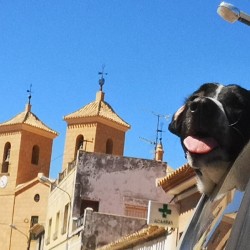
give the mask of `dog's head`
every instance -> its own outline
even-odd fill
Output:
[[[170,131],[180,137],[182,145],[190,165],[196,171],[198,182],[198,189],[203,193],[209,195],[215,186],[227,172],[230,168],[239,154],[250,138],[250,94],[248,90],[244,89],[237,85],[231,85],[225,86],[213,83],[208,83],[203,85],[188,98],[183,106],[175,113],[169,126]]]

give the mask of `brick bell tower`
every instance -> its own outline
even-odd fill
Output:
[[[31,112],[30,95],[29,97],[29,101],[25,108],[25,110],[6,122],[0,124],[0,158],[1,162],[0,169],[0,175],[6,183],[4,188],[5,192],[13,190],[20,184],[27,182],[35,178],[39,172],[42,172],[48,176],[49,174],[52,149],[53,140],[57,135],[57,133],[44,124],[35,114]]]
[[[126,131],[130,129],[130,125],[120,118],[108,103],[104,100],[105,94],[103,91],[103,86],[105,82],[104,76],[105,74],[103,71],[99,73],[101,77],[99,80],[100,90],[96,94],[96,99],[80,109],[64,117],[64,119],[67,123],[67,127],[63,163],[63,171],[69,163],[75,160],[78,148],[81,148],[86,151],[91,152],[95,152],[118,155],[123,155],[124,150],[125,136]]]
[[[48,176],[49,174],[51,158],[53,140],[57,135],[57,133],[44,124],[31,110],[31,105],[30,103],[31,95],[29,95],[29,101],[25,108],[25,110],[6,122],[0,123],[0,205],[0,228],[1,232],[0,237],[0,249],[14,249],[12,250],[26,249],[29,243],[29,249],[34,249],[35,242],[30,238],[31,230],[36,223],[44,223],[46,212],[47,202],[47,198],[49,191],[49,186],[40,183],[37,177],[38,173],[41,172]],[[27,239],[20,233],[20,231],[27,236]]]

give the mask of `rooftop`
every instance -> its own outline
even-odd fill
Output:
[[[31,105],[29,104],[27,104],[25,110],[17,115],[11,119],[7,121],[0,124],[0,128],[4,128],[15,125],[21,124],[25,124],[30,126],[33,127],[44,130],[45,131],[54,134],[56,137],[57,133],[57,132],[53,130],[43,123],[35,114],[31,112]]]
[[[174,192],[173,195],[176,192],[181,191],[177,187],[181,185],[183,186],[182,189],[185,187],[184,184],[184,183],[188,183],[188,187],[189,186],[195,185],[196,181],[195,180],[195,173],[193,169],[188,165],[190,164],[185,164],[178,169],[162,178],[158,179],[156,185],[162,187],[162,188],[165,192],[169,192],[170,190]]]
[[[127,249],[130,247],[146,242],[164,235],[167,234],[167,230],[165,228],[157,226],[148,226],[148,227],[127,236],[125,236],[116,241],[109,244],[105,246],[98,248],[98,250],[118,250]]]
[[[68,115],[64,116],[64,120],[69,121],[72,119],[85,118],[96,117],[100,117],[116,123],[125,127],[128,129],[130,128],[130,125],[127,123],[121,118],[120,118],[108,103],[104,101],[104,92],[100,91],[96,93],[96,99],[95,101],[90,103],[78,110]]]

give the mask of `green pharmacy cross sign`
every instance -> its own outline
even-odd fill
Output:
[[[172,210],[168,209],[168,205],[167,204],[163,204],[163,208],[159,208],[158,211],[162,213],[162,217],[165,218],[167,218],[168,213],[170,215],[171,215],[171,211]]]
[[[150,225],[157,225],[161,226],[174,228],[178,228],[179,224],[179,210],[177,205],[175,204],[168,204],[156,202],[150,200],[148,205],[148,209],[147,224]]]

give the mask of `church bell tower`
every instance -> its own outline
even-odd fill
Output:
[[[78,149],[81,148],[86,151],[118,155],[123,155],[124,150],[125,136],[126,131],[130,129],[130,125],[120,118],[110,105],[105,100],[105,94],[103,91],[103,86],[105,82],[104,76],[105,74],[103,71],[99,73],[101,77],[99,80],[100,89],[96,94],[96,99],[92,102],[72,113],[64,117],[64,119],[67,123],[67,127],[63,163],[63,169],[67,168],[67,164],[75,160]]]
[[[6,176],[2,179],[8,179],[4,191],[13,190],[18,185],[29,181],[36,177],[39,172],[42,172],[48,176],[49,174],[53,140],[57,135],[57,133],[44,124],[35,114],[31,112],[30,95],[29,97],[29,101],[25,108],[25,110],[9,120],[0,124],[0,158],[1,162],[0,171],[0,176]]]

